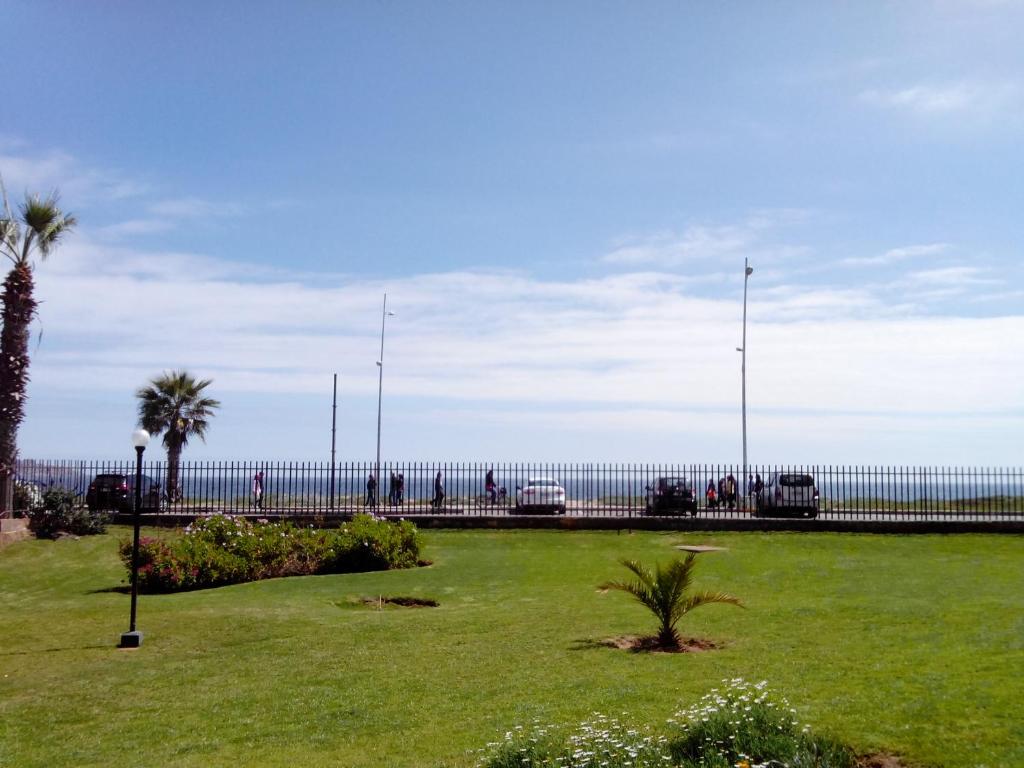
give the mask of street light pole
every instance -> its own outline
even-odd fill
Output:
[[[743,466],[741,480],[743,491],[742,496],[746,499],[748,488],[747,430],[746,423],[746,380],[745,375],[746,345],[747,289],[748,280],[753,270],[745,257],[744,282],[743,319],[741,356],[742,416]]]
[[[331,444],[331,465],[330,476],[329,499],[329,510],[334,511],[335,487],[335,469],[336,425],[337,395],[337,373],[334,373],[333,382],[332,417]]]
[[[395,315],[387,311],[387,295],[385,291],[384,296],[382,314],[380,356],[377,362],[379,373],[378,406],[376,459],[374,475],[377,486],[376,493],[376,497],[379,498],[380,490],[380,460],[382,401],[382,385],[384,350],[384,337],[386,317]]]
[[[142,633],[136,630],[136,616],[138,585],[138,567],[140,536],[140,515],[142,503],[142,457],[150,438],[149,433],[143,429],[136,429],[132,435],[132,440],[136,453],[136,465],[133,512],[133,523],[134,527],[132,556],[130,625],[128,633],[122,633],[119,648],[139,648],[142,643]]]

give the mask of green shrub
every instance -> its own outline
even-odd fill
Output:
[[[13,510],[16,517],[21,517],[42,506],[42,493],[38,486],[28,481],[16,480],[13,489]]]
[[[566,735],[560,729],[536,724],[530,729],[519,727],[506,733],[502,741],[488,745],[477,764],[478,768],[539,768],[543,766],[555,766],[562,768],[666,768],[670,759],[663,736],[656,736],[649,729],[630,726],[614,719],[596,713],[591,720],[582,723]]]
[[[381,570],[416,566],[419,558],[420,543],[417,528],[406,521],[396,523],[377,520],[367,515],[359,515],[337,530],[299,528],[289,522],[253,523],[245,519],[222,515],[198,519],[186,528],[182,536],[166,540],[146,538],[140,540],[139,587],[144,591],[161,592],[210,587],[285,576]],[[130,573],[132,542],[125,541],[120,544],[120,555]]]
[[[853,753],[846,747],[826,737],[812,735],[808,726],[800,724],[786,699],[770,692],[764,681],[755,685],[738,678],[724,682],[724,687],[713,689],[696,704],[680,711],[669,721],[675,732],[669,736],[669,750],[676,764],[682,768],[755,768],[762,766],[797,768],[853,768],[855,761]]]
[[[357,572],[415,567],[418,563],[420,547],[418,529],[409,521],[394,522],[379,520],[369,515],[356,515],[352,521],[333,532],[331,544],[332,552],[321,571],[326,573]]]
[[[93,513],[84,508],[76,505],[77,497],[73,492],[62,488],[53,488],[42,494],[42,505],[28,511],[29,527],[38,538],[56,538],[58,534],[86,535],[101,534],[105,532],[109,517],[103,513]]]
[[[673,766],[680,768],[854,768],[856,762],[852,750],[826,737],[812,735],[808,727],[799,724],[785,699],[770,693],[763,682],[754,686],[740,679],[725,681],[722,689],[713,689],[696,704],[677,712],[664,728],[628,726],[615,719],[597,714],[571,731],[534,724],[530,730],[518,727],[482,750],[476,768],[539,768],[546,765],[564,768],[662,768]]]

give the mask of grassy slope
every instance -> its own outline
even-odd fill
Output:
[[[460,766],[472,763],[469,753],[520,721],[575,722],[596,710],[658,722],[727,676],[767,679],[799,709],[801,718],[864,749],[890,748],[926,766],[1024,765],[1024,538],[1007,536],[893,537],[848,535],[742,534],[703,535],[530,532],[427,532],[429,568],[398,572],[277,580],[206,591],[140,598],[139,625],[146,637],[140,652],[112,648],[127,622],[128,597],[108,590],[124,579],[116,554],[115,536],[15,544],[0,552],[0,602],[4,614],[0,691],[0,766],[123,765],[172,766]],[[726,642],[723,650],[689,655],[636,655],[594,645],[596,640],[653,630],[652,620],[622,593],[598,594],[595,584],[625,575],[617,558],[665,559],[680,542],[726,545],[728,552],[701,555],[697,587],[729,590],[747,601],[747,610],[721,605],[704,607],[686,619],[681,632]],[[433,597],[441,608],[369,610],[351,605],[352,598],[377,594]]]

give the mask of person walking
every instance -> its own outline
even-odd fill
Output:
[[[736,505],[737,484],[734,477],[731,473],[726,476],[726,496],[729,509],[734,509]]]
[[[402,505],[404,501],[404,488],[405,484],[404,477],[404,473],[399,473],[397,481],[397,504]]]
[[[435,508],[440,508],[443,504],[445,496],[443,477],[442,472],[439,470],[436,475],[434,483],[434,497],[432,501],[432,506]]]
[[[494,478],[493,469],[489,469],[486,474],[485,485],[487,495],[488,495],[490,504],[493,505],[497,503],[497,490]]]
[[[252,485],[253,507],[257,509],[262,509],[262,502],[264,491],[264,473],[261,471],[257,471],[252,480]]]
[[[371,471],[368,476],[366,487],[367,492],[364,506],[369,507],[375,507],[377,504],[377,479]]]
[[[393,470],[390,474],[389,485],[389,494],[388,501],[389,505],[394,506],[398,504],[398,476]]]
[[[706,505],[708,509],[713,509],[717,507],[717,498],[715,484],[713,479],[709,479],[706,491]]]

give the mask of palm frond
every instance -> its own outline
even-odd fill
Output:
[[[62,235],[74,227],[78,223],[74,216],[62,213],[59,206],[59,194],[55,191],[45,198],[37,194],[28,196],[20,208],[21,219],[27,230],[22,248],[22,259],[28,258],[32,242],[34,241],[42,259],[46,259]]]
[[[717,602],[741,605],[737,597],[720,592],[702,592],[691,595],[687,593],[691,585],[696,554],[690,552],[684,560],[674,560],[664,567],[658,564],[653,571],[635,560],[622,560],[621,564],[634,574],[636,581],[610,581],[601,585],[601,589],[612,589],[626,592],[650,610],[657,618],[660,624],[659,637],[664,644],[678,645],[678,637],[675,631],[675,625],[686,613],[701,605]]]
[[[16,263],[18,256],[18,245],[20,238],[20,229],[11,210],[2,176],[0,174],[0,195],[3,205],[3,216],[0,220],[0,244],[6,256]]]

